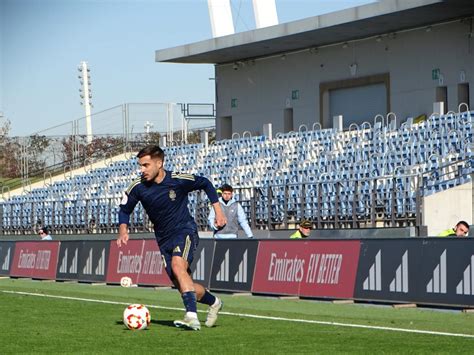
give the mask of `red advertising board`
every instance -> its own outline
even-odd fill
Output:
[[[56,268],[58,260],[58,254],[60,242],[56,241],[38,241],[36,242],[17,242],[16,244],[13,262],[11,266],[11,276],[36,278],[41,279],[55,279],[56,275]]]
[[[347,298],[353,298],[360,247],[360,241],[356,240],[346,241],[264,241],[259,243],[257,259],[252,287],[252,292],[259,293],[282,294],[312,297]]]
[[[172,284],[166,272],[165,268],[159,248],[155,240],[144,240],[143,257],[143,266],[141,269],[137,283],[145,285],[152,285],[171,286]]]
[[[132,278],[132,284],[157,285],[164,285],[169,286],[172,284],[167,275],[163,264],[161,254],[155,240],[129,240],[127,244],[119,248],[115,241],[111,241],[106,280],[107,283],[120,283],[121,278],[125,276]]]

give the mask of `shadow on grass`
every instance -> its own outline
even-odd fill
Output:
[[[168,320],[153,320],[152,318],[151,322],[152,324],[156,324],[159,325],[172,327],[174,328],[175,326],[173,322],[174,321]]]
[[[175,327],[173,321],[169,320],[153,320],[152,318],[151,323],[151,324],[160,325],[162,326]],[[120,320],[115,322],[117,326],[121,326],[125,328],[126,329],[125,325],[124,325],[123,321]]]

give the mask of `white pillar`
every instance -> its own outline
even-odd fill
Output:
[[[230,2],[230,0],[208,0],[208,6],[213,37],[217,37],[234,34],[235,33]]]
[[[204,145],[204,148],[207,149],[208,149],[209,134],[208,131],[201,131],[200,136],[201,141]]]
[[[82,84],[81,93],[82,105],[83,103],[85,111],[86,129],[86,134],[87,142],[89,145],[92,141],[92,137],[91,114],[91,104],[90,99],[93,98],[89,88],[90,84],[90,79],[89,70],[85,61],[82,61],[80,64],[79,70],[81,74],[80,76],[81,84]]]
[[[164,135],[160,137],[160,147],[162,147],[162,148],[167,146],[167,137]]]
[[[276,25],[278,24],[278,17],[276,7],[275,0],[253,0],[253,6],[256,26],[257,28],[261,28]]]
[[[169,142],[173,142],[174,140],[174,135],[173,108],[173,104],[169,103],[167,105],[167,115],[168,135],[168,140]]]
[[[267,137],[266,138],[271,140],[272,138],[272,123],[267,123],[263,125],[263,135]]]
[[[333,116],[333,129],[337,131],[343,131],[343,115],[336,115],[338,116]]]
[[[433,105],[433,113],[441,115],[444,115],[445,113],[445,103],[441,101],[442,102],[434,102]]]

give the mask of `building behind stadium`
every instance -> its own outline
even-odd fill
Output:
[[[391,112],[395,113],[383,122],[399,125],[408,119],[421,120],[435,113],[464,110],[474,101],[472,86],[474,79],[474,30],[473,26],[474,4],[473,0],[415,0],[407,1],[384,0],[374,3],[300,20],[219,37],[173,48],[156,50],[156,62],[193,63],[215,63],[216,95],[216,139],[231,138],[233,134],[247,131],[254,135],[265,134],[263,125],[271,123],[273,133],[297,131],[300,126],[330,128],[336,122],[349,127],[353,122],[359,126],[366,121],[372,124],[377,113],[385,116]]]

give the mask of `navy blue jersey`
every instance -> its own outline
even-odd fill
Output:
[[[189,212],[188,205],[188,196],[189,192],[197,190],[204,190],[212,203],[218,202],[218,196],[212,184],[207,178],[188,174],[183,174],[167,171],[165,169],[165,176],[162,182],[158,184],[154,181],[148,182],[139,178],[134,181],[126,190],[120,205],[119,216],[119,224],[129,224],[130,216],[138,201],[142,204],[154,226],[155,235],[159,243],[164,242],[183,229],[197,229],[195,222]]]

